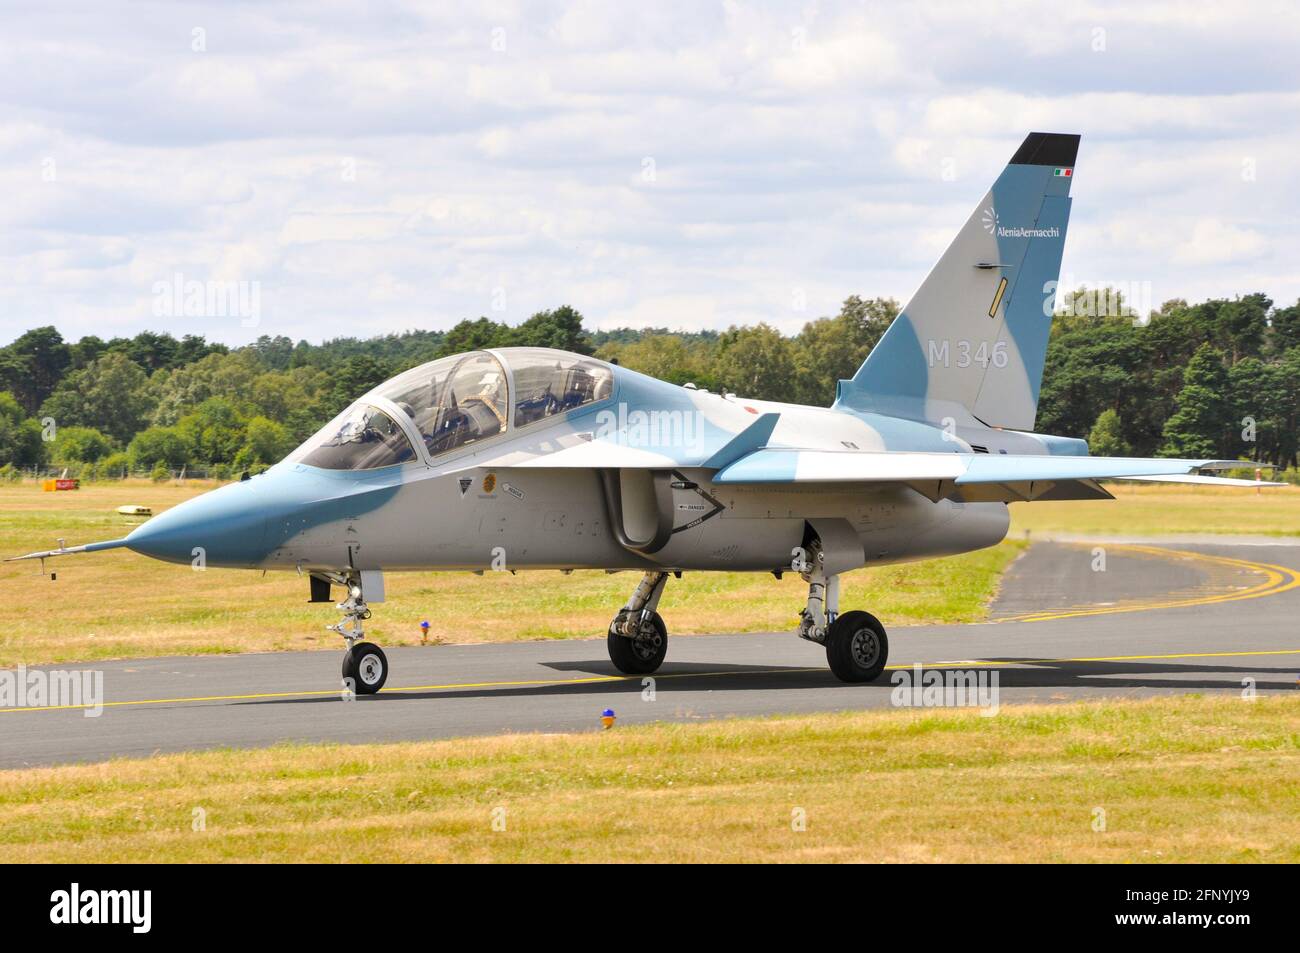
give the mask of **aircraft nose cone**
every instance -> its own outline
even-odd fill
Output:
[[[221,566],[255,566],[265,554],[264,542],[266,523],[265,510],[250,490],[250,480],[221,487],[167,510],[136,528],[126,539],[127,546],[136,552],[169,562],[188,563]]]

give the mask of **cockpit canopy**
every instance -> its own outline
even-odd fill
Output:
[[[609,397],[613,389],[613,368],[602,362],[566,352],[539,348],[507,348],[499,350],[471,352],[440,359],[408,371],[372,390],[291,454],[287,461],[338,470],[374,469],[423,459],[411,445],[414,439],[424,448],[423,456],[431,459],[461,447],[542,421]]]

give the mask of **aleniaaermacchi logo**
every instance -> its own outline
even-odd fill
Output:
[[[981,217],[983,228],[989,233],[1001,238],[1060,238],[1060,229],[1056,226],[1044,228],[1015,226],[1011,227],[1001,225],[997,211],[991,207],[986,207],[983,211]]]

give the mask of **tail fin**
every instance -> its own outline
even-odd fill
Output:
[[[971,416],[988,425],[1031,430],[1034,423],[1071,199],[1068,195],[1080,136],[1031,132],[905,308],[893,322],[851,381],[840,381],[836,406],[924,420]]]

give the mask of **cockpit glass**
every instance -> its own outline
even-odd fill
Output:
[[[306,465],[335,470],[358,470],[373,469],[409,462],[417,459],[414,450],[402,429],[388,416],[378,409],[362,404],[357,404],[346,411],[324,428],[314,439],[315,446],[298,461]]]
[[[483,352],[474,352],[440,360],[405,374],[384,394],[410,416],[421,435],[430,455],[437,455],[503,432],[507,424],[507,388],[504,370],[493,355]]]
[[[509,359],[515,383],[515,425],[523,426],[608,397],[612,391],[613,377],[609,368],[599,362],[557,353],[519,351],[511,353]]]

